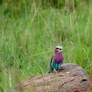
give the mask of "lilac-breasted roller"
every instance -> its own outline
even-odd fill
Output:
[[[53,72],[54,70],[58,70],[61,66],[64,60],[64,55],[63,57],[62,48],[63,50],[62,46],[56,46],[54,53],[54,54],[51,59],[50,66],[50,71],[48,72]]]

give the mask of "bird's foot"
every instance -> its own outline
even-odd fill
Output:
[[[54,69],[54,73],[57,73],[57,71],[58,70]]]

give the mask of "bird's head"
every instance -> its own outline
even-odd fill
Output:
[[[62,46],[57,46],[56,45],[55,52],[62,52],[63,48]]]

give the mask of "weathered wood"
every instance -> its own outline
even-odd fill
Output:
[[[33,77],[23,81],[21,83],[20,82],[16,88],[14,88],[12,92],[87,92],[88,89],[90,85],[90,80],[88,76],[84,70],[82,68],[75,64],[69,63],[67,64],[62,64],[64,65],[60,68],[62,69],[59,69],[57,73],[53,73],[37,76]],[[21,91],[18,91],[19,90]]]

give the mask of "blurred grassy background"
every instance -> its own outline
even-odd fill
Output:
[[[39,0],[0,0],[0,86],[4,91],[5,92],[10,92],[10,91],[16,84],[18,82],[27,78],[28,77],[43,74],[47,72],[48,72],[50,59],[53,53],[54,49],[56,45],[61,45],[65,48],[64,49],[63,51],[65,58],[64,62],[67,63],[72,62],[77,64],[84,68],[87,73],[92,77],[92,26],[91,28],[92,22],[92,1],[90,0]]]

